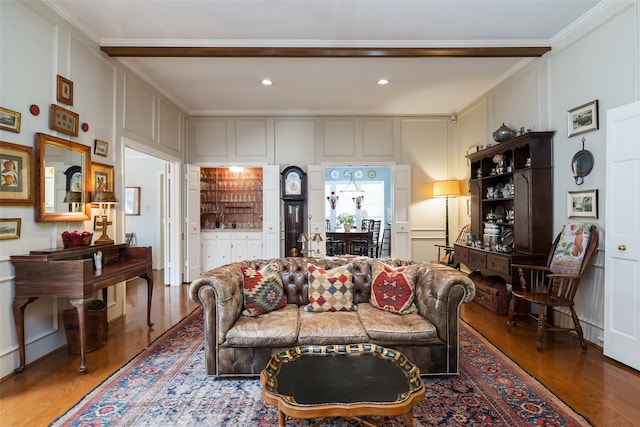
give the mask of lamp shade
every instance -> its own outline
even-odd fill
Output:
[[[92,203],[111,204],[115,204],[120,203],[114,191],[97,191],[92,193]]]
[[[63,203],[81,203],[82,201],[82,192],[67,191],[63,200]]]
[[[308,240],[307,236],[303,233],[302,233],[297,241],[297,242],[304,243],[308,242]]]
[[[315,233],[312,239],[312,241],[316,242],[317,243],[324,241],[319,233]]]
[[[455,180],[446,180],[442,181],[437,181],[433,183],[433,197],[454,197],[460,195],[460,188],[459,181]]]

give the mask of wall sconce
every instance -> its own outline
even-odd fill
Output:
[[[449,247],[449,216],[448,209],[449,203],[448,201],[450,197],[456,197],[460,195],[460,183],[456,180],[447,180],[443,181],[437,181],[433,183],[433,197],[444,197],[446,200],[445,205],[446,209],[445,212],[446,218],[445,241],[445,245]]]
[[[93,243],[95,244],[113,244],[114,242],[107,234],[108,225],[113,223],[108,219],[111,206],[119,203],[117,196],[113,191],[97,191],[92,193],[92,203],[99,204],[102,211],[102,220],[98,224],[102,226],[102,236]]]

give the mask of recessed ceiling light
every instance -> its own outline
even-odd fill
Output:
[[[391,82],[387,79],[381,79],[377,81],[377,84],[380,85],[386,85],[390,83]]]
[[[272,80],[268,79],[263,79],[261,82],[261,84],[265,86],[269,86],[273,84]]]

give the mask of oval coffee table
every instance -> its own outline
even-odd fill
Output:
[[[265,402],[278,408],[279,427],[284,427],[288,418],[324,418],[313,426],[318,426],[331,417],[355,418],[366,425],[374,425],[357,417],[366,415],[377,416],[394,416],[405,415],[407,426],[413,425],[413,406],[424,399],[425,389],[418,369],[401,352],[373,344],[360,344],[319,346],[300,346],[274,354],[261,374],[262,392]]]

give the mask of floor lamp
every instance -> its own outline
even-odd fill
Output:
[[[449,214],[448,210],[450,197],[456,197],[460,195],[460,188],[459,181],[455,180],[446,180],[442,181],[437,181],[433,183],[433,197],[445,197],[446,214],[445,245],[449,247]]]

